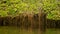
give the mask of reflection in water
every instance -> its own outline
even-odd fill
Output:
[[[8,33],[13,32],[11,33],[17,32],[18,34],[22,33],[20,34],[44,34],[45,30],[46,17],[46,14],[45,16],[42,12],[37,14],[30,13],[32,14],[27,14],[23,13],[25,14],[20,14],[20,15],[13,18],[14,17],[3,17],[3,21],[2,19],[3,23],[2,21],[3,25],[4,26],[9,26],[7,28],[5,27],[3,27],[3,31],[7,30],[6,31],[6,33]],[[6,25],[7,22],[9,25]],[[11,26],[11,27],[10,28],[10,26]]]

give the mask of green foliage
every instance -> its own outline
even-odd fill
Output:
[[[2,16],[6,16],[10,15],[15,16],[21,14],[19,13],[28,12],[34,12],[36,15],[38,13],[40,9],[38,8],[42,8],[47,14],[47,18],[52,19],[57,19],[55,18],[60,19],[60,17],[59,17],[57,16],[56,18],[56,14],[55,13],[56,13],[60,12],[60,0],[37,0],[39,1],[35,0],[0,0],[0,15]],[[58,15],[60,16],[60,14],[57,14]]]
[[[50,11],[52,12],[48,14],[47,17],[49,19],[60,20],[60,11],[56,10],[52,10],[54,11]]]
[[[7,16],[7,11],[0,10],[0,16]]]
[[[43,8],[44,10],[49,12],[50,11],[55,10],[57,8],[57,4],[56,0],[44,0],[43,3]]]
[[[60,19],[60,13],[59,15],[60,11],[60,9],[59,11],[60,6],[57,5],[60,5],[60,2],[57,0],[43,0],[43,9],[47,14],[47,18],[50,19],[55,19],[53,20],[57,19],[56,20]]]

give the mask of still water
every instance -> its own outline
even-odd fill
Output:
[[[41,34],[38,32],[41,32],[37,30],[39,29],[33,29],[35,30],[30,29],[26,30],[28,29],[24,29],[12,26],[0,26],[0,34]],[[43,34],[60,34],[60,29],[57,29],[53,28],[51,29],[46,29],[46,31],[44,32],[41,33]]]

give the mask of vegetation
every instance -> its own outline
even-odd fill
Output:
[[[9,16],[7,15],[15,16],[25,12],[30,12],[28,13],[34,12],[34,14],[37,14],[40,10],[41,7],[43,11],[47,13],[47,18],[50,19],[59,19],[60,21],[60,9],[59,11],[60,7],[60,0],[37,0],[39,1],[35,0],[0,0],[0,14],[2,17]]]
[[[43,31],[43,32],[46,32],[47,34],[49,34],[49,33],[52,34],[56,33],[50,29],[49,31],[45,30],[45,28],[50,28],[51,27],[52,28],[53,27],[53,28],[59,28],[60,25],[59,25],[60,24],[60,0],[0,0],[0,25],[2,25],[0,26],[0,33],[3,34],[5,33],[5,34],[17,34],[17,33],[20,34],[21,32],[22,34],[27,34],[30,33],[30,34],[33,33],[33,34],[37,34],[38,33],[38,31],[32,31],[32,32],[29,32],[27,31],[29,29],[31,28],[31,30],[40,29],[41,30],[41,33]],[[45,13],[39,13],[41,11]],[[59,30],[55,30],[58,31],[58,33],[60,32]],[[13,28],[12,26],[14,26]],[[16,28],[16,26],[18,27]],[[19,28],[22,28],[22,29]],[[46,16],[47,15],[47,17]],[[48,18],[46,19],[46,18]],[[5,26],[7,26],[5,27]],[[23,28],[25,28],[23,29]],[[24,30],[24,29],[26,29]],[[27,30],[25,31],[25,30]],[[12,31],[14,31],[12,32]],[[47,20],[47,21],[46,21]],[[1,26],[2,26],[2,27]],[[11,26],[11,27],[10,27]],[[46,27],[45,27],[46,26]],[[22,29],[23,29],[23,30]],[[21,30],[21,31],[20,30]],[[39,31],[40,32],[40,31]],[[23,32],[23,33],[22,32]],[[51,32],[51,33],[50,33]]]

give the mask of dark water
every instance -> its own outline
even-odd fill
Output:
[[[35,30],[30,29],[28,30],[15,27],[11,26],[0,26],[0,34],[40,34],[40,32],[43,34],[60,34],[60,29],[50,28],[51,29],[46,29],[46,31],[44,32],[39,31],[39,29],[33,29]]]
[[[10,26],[0,26],[0,34],[40,34],[41,30],[40,32],[39,29],[33,29],[35,30],[29,29],[27,30],[23,28],[21,28]]]

